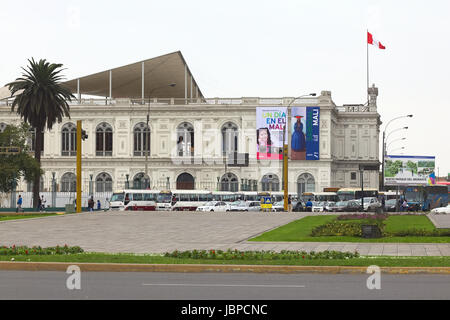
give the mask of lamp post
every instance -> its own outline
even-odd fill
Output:
[[[53,208],[56,207],[56,183],[55,178],[56,172],[52,172],[52,206]]]
[[[403,150],[406,148],[404,147],[400,147],[402,148],[398,148],[391,151],[392,152],[399,150]]]
[[[283,178],[284,200],[284,211],[288,211],[288,144],[285,143],[286,137],[286,128],[289,124],[289,109],[292,103],[296,100],[303,97],[310,96],[316,96],[316,93],[309,93],[311,94],[302,95],[295,98],[289,103],[286,110],[287,113],[286,118],[287,116],[285,127],[284,125],[283,132]]]
[[[145,138],[146,136],[145,142],[144,149],[143,147],[145,154],[145,180],[144,178],[145,184],[145,188],[148,188],[149,186],[150,181],[148,173],[148,158],[150,143],[150,137],[149,118],[150,108],[151,98],[151,94],[155,92],[156,90],[167,87],[167,86],[172,87],[172,88],[176,86],[176,83],[171,83],[167,85],[155,88],[149,93],[149,100],[146,119],[146,127]]]
[[[384,186],[385,168],[385,163],[386,147],[385,134],[388,127],[390,123],[398,119],[405,118],[410,118],[414,116],[412,114],[408,114],[410,115],[400,116],[393,119],[392,119],[387,123],[383,132],[383,137],[382,160],[382,190],[384,190],[385,184]]]
[[[394,142],[399,141],[406,140],[406,137],[404,137],[402,138],[396,139],[392,141],[392,142],[388,144],[386,149],[389,149],[389,146],[393,144]]]

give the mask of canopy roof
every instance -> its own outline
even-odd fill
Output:
[[[63,84],[69,88],[75,95],[78,91],[77,83],[79,79],[79,89],[81,94],[93,95],[106,97],[110,96],[110,88],[112,98],[145,98],[161,97],[159,98],[190,98],[192,93],[192,97],[197,97],[197,89],[199,98],[203,98],[203,95],[192,75],[180,51],[172,53],[123,66],[68,81]],[[144,86],[142,86],[142,68],[144,71]],[[110,74],[111,76],[111,88],[110,85]],[[192,80],[192,92],[191,89],[191,78]]]
[[[106,97],[119,98],[129,98],[133,99],[148,98],[204,98],[202,93],[192,75],[180,51],[177,51],[172,53],[100,72],[68,81],[62,83],[69,88],[73,94],[82,94]],[[10,91],[5,87],[0,88],[0,99],[10,97]],[[79,92],[78,89],[78,80],[79,82]]]

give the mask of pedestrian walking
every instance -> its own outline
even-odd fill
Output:
[[[17,205],[16,212],[23,212],[22,206],[23,200],[23,199],[20,194],[17,201]]]
[[[43,194],[41,197],[41,210],[44,211],[45,211],[46,205],[45,206],[46,202],[46,201]]]
[[[292,199],[290,194],[288,197],[288,211],[291,212],[292,210]]]
[[[40,197],[38,197],[37,211],[41,212],[42,206],[42,201]]]
[[[382,211],[385,212],[385,199],[383,195],[381,201],[382,207]]]
[[[97,210],[100,211],[101,209],[101,204],[100,200],[97,200]]]
[[[94,208],[94,201],[92,196],[88,201],[88,208],[89,212],[93,212]]]

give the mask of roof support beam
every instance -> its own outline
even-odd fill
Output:
[[[185,103],[187,103],[187,65],[185,65]]]
[[[78,101],[79,105],[81,103],[81,99],[80,86],[80,79],[77,79],[77,93]]]
[[[109,73],[109,98],[112,99],[112,70],[110,70]]]
[[[144,63],[143,61],[142,64],[142,86],[141,91],[142,101],[143,103],[145,98],[144,93],[144,83],[145,75],[144,70],[145,72]]]

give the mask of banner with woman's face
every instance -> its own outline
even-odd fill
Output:
[[[282,149],[283,151],[283,130],[286,124],[286,115],[287,107],[269,107],[260,107],[256,108],[256,113],[257,159],[261,159],[278,160],[283,158]],[[285,138],[285,142],[287,145],[288,137],[288,132],[286,132]]]

